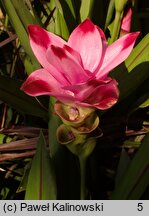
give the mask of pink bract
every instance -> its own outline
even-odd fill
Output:
[[[139,33],[138,32],[130,33],[119,39],[112,44],[108,45],[103,31],[88,19],[87,19],[73,30],[69,38],[68,42],[65,41],[57,35],[53,34],[36,25],[28,25],[29,32],[30,44],[35,55],[43,68],[35,71],[30,75],[24,83],[21,88],[24,92],[31,96],[50,95],[65,103],[71,103],[83,106],[92,107],[103,110],[107,109],[114,105],[117,101],[119,96],[119,92],[116,81],[108,76],[109,72],[127,58],[133,47],[136,39]]]
[[[125,32],[126,33],[130,32],[132,17],[132,9],[130,8],[129,7],[125,13],[124,14],[124,18],[123,16],[121,27],[121,31]]]

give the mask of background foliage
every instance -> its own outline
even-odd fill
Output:
[[[1,129],[0,134],[0,199],[79,199],[79,185],[80,179],[78,159],[68,151],[65,147],[58,144],[55,138],[55,133],[60,121],[53,113],[53,107],[54,99],[43,96],[37,98],[33,98],[26,95],[20,90],[20,86],[28,75],[34,70],[40,67],[30,48],[27,30],[27,24],[32,23],[37,24],[59,35],[67,40],[73,29],[82,21],[88,17],[96,24],[104,29],[108,38],[110,35],[109,24],[114,20],[115,12],[113,1],[106,0],[102,1],[94,0],[0,0],[1,9],[0,14],[0,51],[1,55],[0,62],[0,125]],[[149,20],[149,5],[147,1],[143,0],[141,1],[129,1],[126,7],[132,6],[133,12],[131,31],[140,31],[141,34],[134,49],[126,61],[112,71],[110,75],[116,78],[119,84],[120,92],[120,98],[118,104],[111,109],[103,112],[98,111],[100,119],[100,126],[103,132],[103,136],[98,139],[95,150],[89,158],[87,162],[86,185],[88,189],[88,199],[149,199],[149,137],[148,133],[149,127],[149,69],[149,33],[149,28],[148,24]]]

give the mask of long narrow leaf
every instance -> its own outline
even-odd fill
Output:
[[[120,155],[120,158],[117,170],[117,174],[115,179],[115,183],[118,184],[118,183],[125,172],[130,162],[130,158],[127,152],[123,147]]]
[[[28,34],[27,33],[17,13],[13,5],[11,0],[1,0],[2,3],[8,15],[13,27],[14,27],[15,30],[17,35],[18,35],[20,41],[26,53],[27,53],[31,60],[31,65],[32,63],[33,70],[40,68],[40,64],[37,61],[33,53],[29,44]]]
[[[67,40],[69,36],[69,32],[66,20],[65,21],[64,13],[67,13],[67,11],[63,11],[67,9],[64,7],[62,7],[61,2],[57,0],[51,0],[48,4],[48,6],[52,14],[52,15],[49,25],[47,27],[48,30],[62,37],[66,40]],[[64,0],[63,4],[66,3]],[[70,20],[70,17],[69,18]]]
[[[129,74],[127,69],[124,65],[120,65],[115,71],[116,72],[117,70],[117,75],[115,72],[115,76],[114,76],[117,80],[119,84],[120,92],[120,101],[124,100],[127,97],[138,90],[140,91],[139,87],[139,85],[141,89],[142,88],[141,86],[149,77],[148,69],[149,65],[149,62],[144,62],[135,67]]]
[[[148,155],[149,149],[149,133],[144,139],[140,147],[140,148],[130,163],[128,168],[127,170],[121,179],[114,192],[113,193],[111,198],[114,199],[140,199],[148,185],[149,181],[149,159]]]
[[[42,133],[41,133],[38,141],[38,145],[36,153],[33,159],[31,169],[29,175],[28,180],[25,197],[26,200],[52,200],[56,199],[57,190],[56,187],[55,177],[53,169],[52,162],[49,156],[47,149],[46,150],[45,140]]]
[[[69,8],[73,17],[76,18],[75,11],[75,5],[74,7],[75,3],[75,0],[65,0],[65,1]],[[61,2],[61,4],[62,4],[62,3]]]
[[[75,1],[73,0],[63,0],[65,1],[61,1],[61,6],[63,10],[63,13],[65,21],[69,30],[69,32],[72,32],[75,27],[76,27],[77,23],[77,18],[76,7],[75,3],[76,5],[76,0]]]
[[[144,62],[149,62],[149,34],[147,34],[141,41],[133,50],[127,59],[126,58],[125,64],[128,70],[128,72],[130,72],[138,65]]]
[[[14,7],[22,23],[26,30],[27,32],[27,28],[28,24],[34,24],[43,25],[41,24],[43,23],[39,22],[39,18],[38,20],[31,14],[29,10],[25,4],[25,2],[21,0],[11,0]]]
[[[50,97],[49,111],[49,115],[50,117],[48,126],[49,136],[50,144],[49,142],[50,154],[52,158],[53,158],[58,150],[60,146],[61,145],[57,142],[56,135],[57,128],[60,126],[61,122],[60,118],[56,115],[54,113],[54,105],[56,101],[56,100],[54,97]]]
[[[49,121],[49,130],[50,146],[50,153],[52,157],[55,155],[58,150],[60,146],[61,145],[57,142],[56,135],[56,131],[59,126],[61,123],[61,121],[59,117],[55,115],[52,114]]]
[[[18,111],[26,114],[40,117],[46,119],[48,119],[48,113],[36,100],[36,99],[27,95],[22,91],[20,90],[21,82],[17,80],[14,80],[10,78],[2,76],[0,76],[0,100],[6,103],[13,108],[14,108]]]
[[[105,30],[106,30],[110,23],[113,15],[115,3],[115,0],[110,0],[109,7],[108,8],[107,15],[105,23]]]
[[[94,3],[95,0],[81,0],[80,15],[81,21],[84,21],[87,17],[90,18],[91,16],[92,11]]]
[[[119,84],[120,92],[120,101],[121,101],[131,94],[134,91],[142,85],[144,81],[148,79],[149,77],[148,69],[149,65],[149,54],[148,50],[149,46],[149,34],[145,36],[141,41],[134,49],[125,62],[125,66],[124,63],[117,67],[111,74],[111,76],[115,77]]]
[[[69,32],[68,29],[64,16],[62,7],[59,1],[55,0],[56,11],[55,14],[56,12],[55,23],[55,33],[67,40],[69,36]]]
[[[57,9],[57,28],[59,28],[60,33],[56,32],[57,33],[63,38],[67,40],[69,36],[69,32],[67,26],[63,15],[59,9]]]

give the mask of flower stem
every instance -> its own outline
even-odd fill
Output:
[[[85,200],[86,198],[86,192],[85,181],[86,177],[85,179],[86,173],[86,158],[85,158],[81,156],[79,156],[80,168],[80,200]]]
[[[111,44],[117,39],[119,34],[120,26],[121,22],[120,24],[121,20],[121,13],[118,11],[116,11],[116,13],[114,23],[113,29],[110,41],[110,45]]]

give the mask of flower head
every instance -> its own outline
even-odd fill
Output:
[[[125,60],[130,53],[137,37],[139,33],[130,33],[119,39],[112,44],[108,45],[103,31],[88,19],[87,19],[73,30],[69,38],[68,43],[56,35],[47,31],[40,27],[35,25],[28,25],[30,42],[33,52],[43,68],[35,71],[29,76],[22,86],[21,89],[31,96],[50,95],[65,103],[74,103],[81,106],[91,107],[103,110],[111,107],[117,102],[119,94],[116,81],[108,76],[109,72],[118,65]]]

